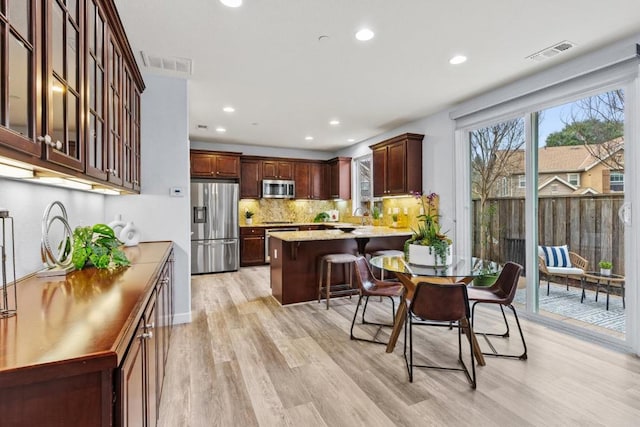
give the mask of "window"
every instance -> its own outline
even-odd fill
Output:
[[[518,178],[518,187],[521,188],[525,188],[526,186],[526,180],[525,175],[519,175]]]
[[[569,174],[568,175],[568,182],[572,185],[578,187],[580,186],[580,178],[579,174],[575,173],[571,173]]]
[[[372,156],[368,155],[355,159],[353,163],[354,167],[353,180],[352,187],[353,185],[352,210],[354,213],[359,207],[361,212],[370,211],[372,180],[372,174],[371,172]]]
[[[623,172],[617,171],[611,171],[610,174],[610,191],[613,192],[623,192],[624,190],[624,176]]]

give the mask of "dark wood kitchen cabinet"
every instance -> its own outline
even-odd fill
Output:
[[[240,265],[243,266],[260,265],[265,264],[265,229],[262,227],[240,227]]]
[[[21,306],[17,316],[3,320],[3,338],[0,350],[0,408],[2,426],[48,426],[52,427],[73,426],[155,426],[173,317],[173,251],[171,242],[149,242],[124,250],[133,265],[116,271],[100,270],[91,267],[60,277],[39,278],[32,276],[19,282]]]
[[[190,155],[191,177],[211,178],[240,179],[240,153],[191,150]]]
[[[262,168],[262,160],[243,156],[240,162],[240,169],[241,173],[240,182],[240,198],[251,198],[255,199],[260,198],[261,194]]]
[[[262,162],[262,169],[263,179],[286,180],[292,180],[294,175],[294,162],[292,161],[276,159],[267,159]]]
[[[0,156],[32,165],[36,171],[86,178],[99,184],[104,183],[130,191],[139,191],[139,147],[140,133],[139,97],[145,87],[121,23],[113,0],[23,0],[9,2],[0,9],[0,28],[4,35],[0,40],[0,60],[3,64],[4,77],[0,82],[0,142]]]
[[[413,191],[422,192],[422,142],[425,135],[407,133],[371,146],[373,153],[373,175],[374,197],[404,195]]]
[[[295,162],[294,169],[294,178],[296,187],[295,196],[298,199],[303,199],[320,200],[328,198],[327,188],[325,184],[326,180],[326,171],[327,167],[324,162],[304,161]]]
[[[329,169],[328,178],[329,198],[334,199],[341,199],[346,200],[351,198],[351,157],[338,157],[327,161]]]

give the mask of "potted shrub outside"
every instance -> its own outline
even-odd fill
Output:
[[[437,208],[438,196],[435,192],[427,195],[423,195],[419,193],[414,193],[414,197],[420,200],[422,207],[424,213],[418,216],[418,228],[413,230],[413,234],[411,238],[406,241],[404,246],[405,256],[409,263],[428,266],[447,266],[452,264],[452,241],[442,232],[438,221],[439,217]]]
[[[599,263],[600,270],[600,274],[604,276],[611,276],[612,262],[604,260],[601,260]]]
[[[481,286],[485,287],[493,285],[496,281],[499,275],[499,271],[500,269],[497,263],[490,261],[478,259],[474,266],[474,270],[480,273],[474,277],[473,282],[473,286]]]
[[[250,225],[252,224],[253,217],[255,213],[254,212],[250,210],[246,210],[245,213],[245,224]]]

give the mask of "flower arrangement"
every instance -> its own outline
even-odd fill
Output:
[[[409,259],[409,249],[410,245],[415,245],[428,246],[435,255],[435,261],[436,265],[447,265],[447,257],[452,240],[442,231],[439,222],[439,217],[437,204],[438,196],[436,193],[422,194],[418,192],[411,193],[422,204],[422,213],[417,217],[418,221],[417,229],[412,228],[413,234],[405,243],[405,257]]]

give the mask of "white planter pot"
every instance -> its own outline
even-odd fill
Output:
[[[248,225],[252,225],[253,219],[251,218],[245,218],[245,224]]]
[[[448,266],[452,264],[452,245],[449,245],[447,249],[447,255],[446,260],[436,259],[436,254],[433,248],[434,247],[410,244],[409,247],[409,262],[412,264],[427,266]]]
[[[611,274],[611,269],[607,269],[601,268],[600,270],[600,274],[603,276],[610,276]]]

